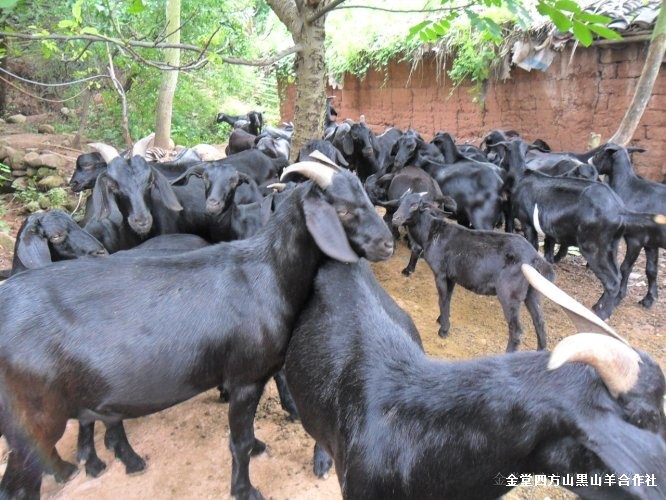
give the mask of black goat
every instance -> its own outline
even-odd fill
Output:
[[[216,117],[216,123],[227,123],[235,129],[240,129],[255,136],[259,135],[262,131],[263,125],[263,113],[252,111],[244,115],[230,115],[223,113],[218,113]]]
[[[28,269],[40,268],[53,262],[78,258],[87,255],[99,256],[108,254],[103,245],[86,231],[80,228],[70,215],[60,210],[53,210],[46,212],[29,215],[23,222],[17,234],[12,267],[10,276]]]
[[[401,200],[400,205],[393,217],[393,224],[406,226],[410,239],[423,249],[424,256],[434,275],[439,297],[440,314],[438,321],[440,325],[439,336],[444,338],[449,332],[450,305],[454,287],[458,284],[469,290],[482,295],[497,295],[509,327],[508,352],[517,350],[523,333],[520,318],[520,303],[524,302],[530,314],[536,333],[539,349],[545,349],[547,345],[546,334],[539,294],[529,284],[522,274],[521,264],[530,264],[551,281],[555,278],[554,270],[522,236],[483,230],[471,230],[444,220],[438,217],[439,210],[437,204],[425,201],[419,193],[407,193]]]
[[[627,208],[615,192],[606,184],[574,178],[559,178],[547,176],[525,168],[523,153],[524,146],[519,142],[497,145],[507,149],[506,157],[509,161],[512,207],[513,215],[520,221],[526,237],[534,247],[538,249],[538,234],[544,234],[545,259],[552,262],[553,243],[558,243],[562,246],[577,246],[587,261],[590,268],[601,282],[604,291],[592,309],[603,319],[610,317],[618,299],[621,280],[616,258],[619,241],[625,232],[630,231],[634,233],[659,228],[659,219],[653,214],[633,212]]]
[[[227,156],[254,148],[257,136],[254,135],[241,129],[235,129],[229,137],[228,146],[224,149]]]
[[[598,169],[600,174],[605,174],[609,185],[619,196],[628,208],[641,212],[648,212],[662,214],[666,214],[666,186],[641,178],[634,173],[627,148],[613,144],[607,144],[590,159],[590,163]],[[666,226],[662,225],[652,227],[647,230],[626,230],[624,235],[627,248],[624,260],[621,265],[621,284],[618,299],[623,299],[626,295],[629,274],[642,248],[645,248],[646,260],[646,274],[648,282],[648,290],[645,296],[639,303],[645,307],[650,307],[658,297],[657,275],[658,267],[659,248],[666,248]]]
[[[288,164],[288,160],[281,158],[271,158],[264,153],[256,149],[251,149],[231,155],[219,161],[225,164],[233,165],[238,171],[246,174],[253,178],[255,182],[259,185],[273,182],[277,182],[282,171]]]
[[[110,253],[134,247],[151,236],[161,233],[153,227],[153,217],[161,212],[178,211],[183,209],[166,177],[153,166],[148,165],[143,156],[151,135],[135,143],[131,160],[126,160],[120,156],[115,148],[104,144],[91,145],[101,153],[108,166],[106,171],[97,177],[92,197],[93,215],[85,225],[85,229],[102,243]]]
[[[298,154],[297,161],[316,160],[308,156],[315,151],[318,151],[326,156],[333,162],[344,167],[348,167],[349,165],[342,154],[331,142],[319,139],[314,139],[308,141],[301,149]]]
[[[365,182],[366,178],[380,169],[379,158],[379,146],[375,135],[363,120],[359,123],[350,123],[346,121],[337,127],[331,141],[334,146],[342,152],[351,169],[356,172],[361,182]]]
[[[250,239],[220,244],[189,252],[186,261],[179,256],[153,258],[83,259],[61,262],[14,277],[0,288],[0,316],[4,317],[0,345],[0,429],[12,451],[0,487],[0,496],[38,498],[42,471],[55,461],[54,448],[69,418],[115,422],[154,413],[223,383],[230,391],[229,421],[233,459],[231,493],[242,499],[262,498],[249,479],[249,456],[266,448],[253,434],[253,417],[265,383],[282,365],[294,323],[309,298],[318,267],[329,258],[353,263],[361,257],[381,261],[392,256],[393,244],[391,234],[376,213],[355,175],[306,161],[289,168],[284,175],[303,174],[315,180],[293,189],[269,220],[263,231]]]
[[[658,364],[645,353],[635,351],[619,341],[599,334],[575,335],[560,343],[553,352],[523,352],[459,361],[438,360],[427,357],[413,340],[412,324],[382,289],[365,263],[346,265],[331,262],[319,269],[311,302],[300,316],[287,351],[286,371],[288,383],[307,432],[332,456],[344,499],[498,499],[513,487],[505,478],[523,473],[575,478],[577,473],[600,481],[608,475],[652,474],[654,486],[634,482],[566,487],[584,499],[636,498],[656,500],[666,497],[666,417],[663,412],[664,376]]]

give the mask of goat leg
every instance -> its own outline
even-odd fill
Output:
[[[657,277],[658,269],[658,260],[659,256],[657,247],[645,247],[646,261],[646,274],[648,282],[648,291],[644,298],[638,303],[647,308],[651,307],[658,297]]]
[[[450,326],[450,308],[451,298],[455,285],[454,281],[445,277],[436,279],[436,283],[439,297],[440,315],[437,320],[440,325],[438,335],[442,338],[446,337],[448,334]]]
[[[621,278],[620,291],[618,297],[617,304],[626,297],[627,291],[628,280],[634,264],[640,253],[642,246],[640,242],[633,238],[626,238],[625,236],[626,248],[625,257],[621,265]]]
[[[125,466],[127,475],[141,472],[145,470],[146,464],[144,460],[134,451],[128,441],[122,421],[108,423],[104,439],[105,445],[109,450],[113,450],[114,454]]]
[[[96,478],[102,474],[106,468],[106,464],[97,456],[94,441],[94,422],[84,424],[79,420],[79,430],[77,442],[77,453],[76,457],[78,462],[84,462],[85,466],[86,475]]]
[[[315,443],[314,449],[313,464],[313,471],[316,476],[320,478],[325,478],[326,475],[331,468],[333,463],[332,459],[330,456],[319,443]]]
[[[402,274],[406,276],[410,276],[415,271],[415,267],[423,251],[422,247],[415,242],[410,238],[408,239],[411,252],[410,259],[408,265],[402,270]]]
[[[288,388],[284,372],[284,368],[283,368],[273,376],[277,387],[281,407],[288,413],[289,420],[294,421],[299,420],[299,416],[298,411]]]
[[[254,434],[253,424],[257,406],[262,395],[264,383],[256,383],[242,386],[232,387],[230,391],[230,402],[228,414],[230,433],[230,449],[232,456],[232,466],[231,495],[242,500],[263,500],[261,493],[251,485],[249,474],[249,458],[258,444]]]

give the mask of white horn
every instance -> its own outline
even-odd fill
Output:
[[[102,143],[92,143],[88,145],[96,150],[103,158],[106,163],[108,164],[115,158],[120,156],[119,152],[112,146]]]
[[[535,269],[531,266],[527,264],[522,264],[521,269],[528,282],[538,291],[555,303],[562,307],[576,327],[578,332],[593,333],[604,333],[613,337],[629,346],[629,343],[595,314],[544,277]]]
[[[342,169],[330,159],[321,152],[319,150],[315,150],[307,156],[311,158],[319,161],[338,170]]]
[[[284,181],[290,174],[297,173],[309,178],[317,183],[322,189],[326,189],[332,182],[333,175],[337,172],[330,167],[329,167],[320,163],[311,161],[303,161],[294,164],[284,169],[279,181]]]
[[[135,143],[132,149],[132,157],[137,155],[140,156],[145,157],[148,146],[153,139],[156,133],[152,133],[147,136],[141,139]]]
[[[558,343],[551,354],[548,365],[549,370],[556,369],[568,362],[584,362],[595,368],[601,378],[611,394],[615,399],[619,395],[630,391],[636,383],[639,375],[641,359],[636,351],[616,339],[596,333],[580,333],[566,338]]]

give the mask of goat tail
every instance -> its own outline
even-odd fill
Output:
[[[625,228],[625,232],[640,231],[648,229],[666,230],[666,215],[662,214],[635,212],[628,210],[627,209],[623,215],[623,220]]]

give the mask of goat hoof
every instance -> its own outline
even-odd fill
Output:
[[[248,491],[239,492],[233,488],[232,487],[231,495],[238,500],[264,500],[263,496],[258,490],[251,486],[250,485]]]
[[[406,268],[402,270],[402,274],[406,276],[411,276],[409,275],[413,274],[414,270],[407,268]]]
[[[139,474],[144,472],[146,468],[146,464],[145,460],[138,456],[133,457],[130,459],[123,460],[126,470],[126,474],[130,475],[134,475]]]
[[[219,399],[221,402],[228,403],[230,399],[230,397],[229,393],[227,390],[220,387],[218,388],[220,392]]]
[[[95,478],[99,477],[106,469],[106,464],[98,458],[87,460],[85,464],[86,475]]]
[[[313,464],[313,471],[316,477],[323,479],[325,479],[327,475],[333,464],[331,456],[326,455],[325,457],[315,457]]]
[[[61,483],[65,483],[69,481],[78,475],[79,469],[76,465],[68,462],[63,461],[58,467],[58,471],[54,475],[56,482]]]
[[[266,450],[266,444],[262,441],[255,438],[254,444],[251,451],[251,456],[256,456],[262,453]]]
[[[440,338],[444,338],[448,337],[448,329],[440,328],[438,332],[438,334]]]
[[[646,308],[650,308],[654,303],[654,298],[650,296],[645,296],[640,302],[639,300],[639,304]]]

